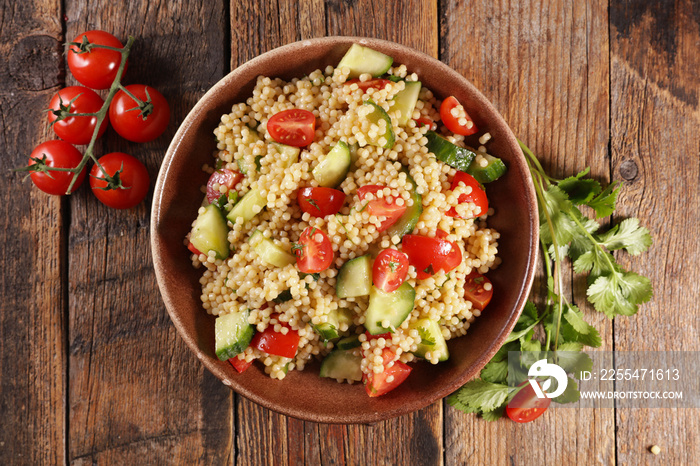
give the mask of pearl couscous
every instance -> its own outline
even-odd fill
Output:
[[[388,370],[421,357],[434,365],[448,356],[435,343],[435,338],[447,340],[464,335],[482,308],[465,297],[465,282],[472,273],[484,274],[501,263],[497,255],[499,232],[487,227],[486,220],[494,211],[459,199],[472,193],[473,187],[462,183],[452,184],[460,170],[437,159],[428,146],[429,123],[440,122],[440,100],[428,89],[420,87],[411,115],[402,115],[395,102],[396,96],[420,78],[402,65],[391,65],[380,82],[367,73],[358,73],[342,63],[337,67],[330,66],[291,81],[259,76],[252,94],[245,102],[236,103],[214,131],[218,146],[213,163],[203,169],[213,175],[207,187],[208,196],[227,219],[224,253],[191,248],[194,267],[201,267],[202,304],[207,313],[221,317],[237,313],[244,315],[255,336],[251,343],[237,349],[231,362],[242,372],[253,360],[261,361],[267,374],[279,380],[294,369],[301,370],[313,359],[322,359],[339,346],[360,366],[351,376],[325,375],[349,383],[387,372],[383,382],[391,385],[402,375]],[[367,294],[339,293],[340,270],[351,260],[368,256],[368,271],[378,253],[389,248],[408,255],[409,263],[403,286],[413,299],[406,317],[395,325],[392,315],[367,323],[367,315],[374,292],[387,297],[392,294],[374,290]],[[338,146],[347,147],[353,158],[351,166],[334,190],[341,192],[342,203],[335,213],[322,216],[300,205],[299,189],[321,187],[316,167]],[[400,233],[387,227],[393,213],[365,207],[374,202],[383,202],[402,212],[418,212],[408,235],[451,245],[461,259],[447,270],[431,262],[425,270],[419,270]],[[313,113],[312,141],[296,152],[286,150],[273,138],[268,124],[272,116],[293,108]],[[300,239],[306,231],[308,241],[331,242],[326,256],[330,266],[314,273],[303,273],[298,262],[305,253]],[[261,202],[253,205],[248,214],[237,217],[230,214],[247,194],[256,189]],[[296,343],[294,350],[275,351],[273,340],[263,341],[265,335],[283,335]],[[441,128],[444,139],[459,148],[465,147],[464,137]],[[478,149],[473,163],[485,168],[487,161],[484,147]],[[216,181],[215,173],[235,172],[235,186],[228,180]],[[460,105],[455,116],[463,124],[474,125]],[[276,256],[263,256],[258,246],[264,242],[275,251]],[[436,333],[428,334],[422,322],[434,322]],[[388,119],[370,119],[372,112],[388,115]],[[492,135],[485,133],[478,141],[485,145]],[[370,324],[387,332],[366,332]],[[379,186],[372,192],[363,192],[360,187]],[[492,292],[491,284],[486,282],[480,291]],[[321,330],[331,326],[333,339]],[[208,210],[206,205],[200,208],[198,220]],[[389,264],[395,273],[397,261]],[[185,244],[194,243],[190,235]]]

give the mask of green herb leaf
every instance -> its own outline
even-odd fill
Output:
[[[568,377],[568,382],[565,391],[559,396],[553,399],[553,401],[560,404],[564,404],[577,402],[580,398],[580,394],[577,383],[570,377]]]
[[[595,309],[606,314],[610,319],[619,314],[628,316],[635,314],[638,310],[638,305],[650,300],[653,293],[649,279],[633,272],[622,271],[598,277],[587,290],[588,299],[594,305]]]
[[[648,229],[641,227],[639,219],[635,218],[628,218],[612,228],[607,232],[599,236],[600,243],[609,250],[625,249],[630,255],[637,255],[646,250],[652,245],[652,239]]]
[[[318,210],[321,211],[320,207],[318,205],[315,200],[311,198],[307,198],[306,201],[313,206]]]
[[[606,187],[602,192],[593,199],[585,204],[597,211],[596,212],[596,217],[598,218],[610,216],[614,211],[616,202],[620,187],[620,182],[615,182]]]
[[[462,411],[471,412],[481,412],[483,413],[494,410],[502,405],[508,397],[510,389],[507,385],[491,383],[480,379],[476,379],[469,382],[456,392],[449,397],[455,397],[461,407],[467,407]],[[455,404],[451,404],[455,407],[461,409]]]
[[[484,420],[492,422],[502,418],[505,412],[506,405],[505,403],[501,406],[491,411],[487,411],[482,413],[482,417]]]
[[[502,361],[492,362],[487,363],[481,371],[480,374],[481,379],[487,382],[505,384],[506,382],[508,371],[508,363],[507,359]]]
[[[600,184],[598,181],[591,179],[580,179],[588,173],[589,169],[588,168],[574,177],[570,177],[563,180],[558,183],[558,187],[564,191],[568,196],[569,200],[575,205],[586,204],[589,202],[602,191]]]

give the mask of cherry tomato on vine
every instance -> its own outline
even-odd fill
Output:
[[[450,96],[441,103],[440,110],[440,117],[446,127],[455,134],[466,135],[464,136],[475,134],[478,130],[476,125],[466,111],[454,96]],[[453,114],[453,109],[457,115]],[[465,114],[460,115],[461,111]]]
[[[332,263],[334,258],[334,254],[331,241],[323,231],[314,227],[307,227],[302,233],[298,241],[292,249],[293,253],[297,256],[297,266],[300,271],[304,273],[316,273],[327,269]]]
[[[28,166],[34,165],[43,159],[47,167],[66,168],[75,168],[80,164],[83,158],[82,154],[72,145],[62,140],[53,140],[42,143],[35,148],[30,155]],[[69,186],[75,174],[69,172],[55,171],[44,172],[32,171],[30,176],[34,184],[41,190],[49,194],[58,195],[62,195],[66,194]],[[86,174],[86,168],[83,168],[72,188],[71,193],[75,191],[82,183]]]
[[[408,273],[409,263],[408,257],[404,253],[392,248],[382,250],[374,261],[373,266],[372,279],[375,286],[381,290],[388,293],[392,292],[399,288],[406,278]]]
[[[72,116],[57,120],[61,112],[80,113],[97,113],[104,103],[103,99],[92,90],[82,86],[71,86],[62,89],[53,96],[49,105],[48,119],[56,135],[67,142],[78,145],[89,144],[98,120],[98,116]],[[97,137],[101,137],[108,126],[108,119],[105,118],[100,127]]]
[[[140,84],[133,84],[125,87],[127,91],[147,105],[150,99],[152,107],[142,112],[137,102],[125,92],[121,90],[116,94],[110,105],[109,114],[111,124],[118,134],[129,141],[141,143],[150,141],[155,139],[163,133],[167,127],[170,117],[170,108],[167,101],[162,94],[152,87]]]
[[[340,211],[345,201],[345,196],[344,192],[335,189],[324,187],[306,187],[298,189],[297,200],[300,207],[303,211],[315,217],[323,217],[334,214]]]
[[[301,109],[287,109],[279,112],[271,116],[267,123],[267,129],[271,137],[277,142],[297,147],[304,147],[310,144],[313,140],[315,133],[315,128],[316,120],[314,114],[309,111]]]
[[[474,216],[475,218],[484,214],[488,211],[488,200],[485,191],[481,185],[473,176],[458,170],[452,182],[451,190],[455,190],[459,185],[460,183],[464,183],[464,185],[472,188],[471,194],[461,194],[458,199],[458,203],[465,203],[467,202],[474,203],[478,208]],[[461,218],[454,207],[451,207],[446,213],[448,216]]]
[[[146,167],[138,160],[132,156],[124,153],[114,152],[102,156],[98,161],[110,177],[114,177],[119,170],[118,178],[124,188],[104,189],[108,187],[108,183],[104,179],[105,175],[95,163],[90,174],[90,183],[93,193],[103,204],[116,209],[126,209],[136,206],[144,199],[149,189],[150,179]]]
[[[111,86],[118,71],[122,57],[121,52],[104,48],[94,47],[88,52],[78,53],[81,49],[77,46],[71,44],[67,56],[67,60],[69,68],[74,77],[82,84],[93,89],[107,89]],[[82,43],[85,36],[91,44],[97,44],[117,48],[123,48],[123,44],[114,36],[107,32],[99,30],[92,30],[79,35],[72,42]]]
[[[541,416],[547,409],[551,403],[551,398],[538,398],[529,382],[525,381],[519,386],[523,387],[508,404],[506,408],[506,414],[512,420],[519,423],[525,423],[530,422]]]

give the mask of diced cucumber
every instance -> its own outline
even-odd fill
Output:
[[[339,336],[338,330],[336,326],[329,322],[318,324],[313,326],[314,330],[320,335],[321,339],[325,342],[338,338]]]
[[[506,173],[507,169],[504,163],[501,159],[486,153],[480,153],[480,155],[486,159],[487,165],[484,167],[478,164],[476,159],[472,162],[466,172],[471,175],[480,183],[485,184],[496,180]]]
[[[359,144],[356,142],[350,145],[349,144],[349,149],[351,160],[351,170],[354,166],[355,168],[355,163],[357,162],[359,155],[358,156]]]
[[[248,323],[248,311],[239,311],[228,314],[217,316],[215,323],[215,351],[217,356],[220,360],[225,361],[244,351],[249,345],[254,333],[254,327]]]
[[[368,105],[373,107],[373,110],[366,116],[370,122],[379,126],[381,121],[386,121],[385,131],[373,138],[369,137],[369,135],[365,135],[369,144],[387,149],[391,149],[395,143],[395,134],[392,127],[391,119],[383,108],[371,100],[366,100],[363,105]],[[384,144],[380,144],[380,139],[384,138],[386,142]]]
[[[416,184],[406,167],[402,167],[401,171],[406,173],[408,181],[412,184],[411,197],[413,201],[413,205],[409,206],[396,223],[391,226],[386,232],[390,238],[396,235],[401,239],[404,235],[412,233],[419,220],[419,218],[422,213],[422,197],[416,190]]]
[[[405,126],[411,118],[420,93],[421,88],[422,86],[420,81],[405,81],[405,89],[396,94],[394,98],[394,104],[391,108],[392,111],[400,111],[400,115],[398,119],[399,126]]]
[[[296,262],[295,256],[293,255],[274,243],[271,239],[267,238],[258,230],[254,230],[249,239],[250,245],[264,263],[281,268]]]
[[[341,350],[347,350],[361,346],[361,343],[359,339],[358,335],[351,335],[353,336],[346,337],[341,339],[337,342],[336,347]]]
[[[471,150],[457,146],[433,131],[428,131],[426,134],[428,141],[426,148],[435,155],[437,159],[461,171],[466,171],[473,160],[476,154]]]
[[[362,256],[352,259],[343,264],[338,273],[336,284],[336,293],[339,298],[343,298],[363,296],[369,295],[372,284],[372,260],[371,255],[367,254]]]
[[[212,250],[215,252],[217,259],[224,259],[228,257],[230,252],[230,246],[228,240],[228,235],[229,229],[225,219],[220,209],[215,204],[210,204],[205,207],[205,211],[198,216],[194,223],[190,237],[190,241],[197,250],[205,254]]]
[[[247,164],[244,158],[240,158],[236,160],[238,166],[241,173],[248,176],[251,172],[260,170],[261,165],[260,161],[263,156],[259,155],[254,158],[254,165]]]
[[[337,349],[328,354],[321,364],[320,371],[320,376],[335,379],[344,379],[356,381],[360,381],[362,377],[361,362],[363,357],[355,352]]]
[[[282,164],[283,168],[289,168],[292,164],[297,163],[300,152],[300,148],[279,143],[273,141],[270,145],[274,147],[277,152],[282,155],[287,155],[286,160]]]
[[[375,335],[393,331],[400,326],[413,310],[415,298],[415,290],[408,282],[404,282],[400,287],[391,293],[387,293],[374,286],[371,289],[368,307],[365,314],[365,327],[370,334]],[[384,326],[386,320],[389,326]]]
[[[350,70],[349,78],[355,78],[364,73],[368,73],[375,77],[381,76],[389,70],[393,62],[393,58],[380,52],[374,50],[357,44],[353,44],[342,58],[337,67],[339,68],[348,67]]]
[[[314,179],[323,187],[336,187],[345,179],[351,164],[351,158],[348,145],[344,141],[339,141],[320,162],[316,166],[312,172]]]
[[[449,357],[449,351],[446,342],[439,325],[436,321],[426,318],[422,318],[410,325],[411,328],[418,330],[422,340],[414,354],[419,357],[424,358],[427,351],[435,355],[437,351],[439,361],[446,361]]]
[[[324,342],[338,338],[339,338],[341,331],[341,326],[344,322],[348,327],[353,324],[353,318],[352,311],[346,308],[332,309],[327,316],[327,321],[313,326],[314,330],[321,336]]]
[[[249,221],[257,215],[265,206],[267,202],[258,189],[251,189],[237,202],[227,216],[228,220],[235,224],[237,218],[243,218],[244,223]],[[259,210],[254,208],[257,206]]]

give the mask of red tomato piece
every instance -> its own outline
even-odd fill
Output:
[[[31,166],[43,160],[48,167],[65,168],[75,168],[81,163],[83,156],[73,145],[61,140],[54,140],[45,142],[36,147],[30,155],[28,166]],[[66,194],[69,186],[75,174],[62,171],[51,171],[45,172],[33,171],[30,175],[33,183],[41,190],[49,194],[58,195],[62,195]],[[72,193],[80,186],[84,179],[86,174],[86,168],[82,168],[84,169],[77,175],[77,179],[71,190]]]
[[[512,420],[519,423],[525,423],[530,422],[541,416],[547,409],[551,403],[551,398],[538,398],[529,382],[525,381],[518,386],[522,387],[506,407],[506,414]]]
[[[331,241],[323,231],[314,227],[307,227],[302,233],[297,243],[293,246],[292,251],[297,257],[297,266],[300,271],[304,273],[316,273],[327,269],[332,263],[334,258],[334,254]]]
[[[271,116],[267,123],[267,129],[271,137],[276,141],[280,143],[297,147],[306,147],[314,140],[316,119],[313,113],[309,111],[301,109],[289,109],[277,113]]]
[[[384,338],[388,340],[392,339],[393,334],[389,332],[375,335],[370,334],[367,330],[365,334],[367,341],[380,338]]]
[[[110,88],[116,76],[122,57],[121,52],[103,48],[93,47],[90,52],[79,53],[79,46],[71,45],[67,54],[67,62],[72,75],[82,84],[93,89],[106,89]],[[99,30],[92,30],[79,35],[72,42],[82,43],[85,36],[91,44],[97,44],[117,48],[123,48],[122,43],[114,36],[107,32]]]
[[[243,178],[243,176],[240,172],[227,169],[221,169],[213,172],[207,183],[207,199],[209,203],[213,203],[222,195],[220,191],[214,188],[214,184],[225,185],[230,190],[236,186]]]
[[[437,124],[433,121],[428,118],[424,117],[422,117],[418,119],[413,120],[416,121],[418,127],[421,127],[426,126],[431,130],[435,131],[437,128]]]
[[[52,124],[52,128],[58,137],[69,143],[78,145],[89,144],[97,124],[97,116],[77,116],[64,118],[57,121],[58,116],[63,112],[86,114],[98,112],[104,103],[103,99],[92,90],[82,86],[72,86],[62,89],[53,96],[49,104],[48,120]],[[108,119],[104,118],[96,137],[101,137],[108,126]]]
[[[273,325],[268,326],[265,331],[256,333],[251,341],[250,345],[259,350],[268,354],[289,358],[293,358],[296,354],[300,338],[298,332],[292,329],[285,323],[280,322],[280,325],[287,328],[288,332],[284,334],[280,332],[276,332]]]
[[[188,250],[194,254],[199,255],[203,254],[191,243],[188,243]]]
[[[408,207],[405,204],[401,205],[397,205],[397,199],[383,197],[379,198],[375,195],[378,191],[383,190],[386,186],[376,185],[366,185],[361,187],[357,190],[360,201],[364,201],[368,194],[374,195],[374,199],[368,202],[366,206],[367,212],[371,215],[379,217],[386,217],[377,229],[379,232],[384,231],[398,221]]]
[[[460,183],[461,183],[472,188],[471,194],[461,194],[458,199],[459,203],[474,203],[478,209],[475,217],[483,215],[488,211],[488,200],[484,189],[476,179],[472,175],[458,170],[453,179],[451,189],[455,190]],[[455,208],[453,207],[446,212],[446,215],[453,217],[459,217]]]
[[[401,286],[407,277],[409,265],[408,257],[403,253],[393,248],[389,248],[381,251],[374,260],[372,276],[374,285],[381,290],[388,293],[394,291]]]
[[[415,266],[418,279],[424,279],[441,270],[447,272],[457,267],[462,262],[462,252],[458,245],[446,239],[434,237],[434,238],[418,235],[405,235],[402,240],[402,250],[408,256],[409,264]]]
[[[114,177],[119,170],[119,179],[124,189],[116,187],[109,187],[104,173],[96,163],[90,173],[90,185],[93,193],[103,204],[116,209],[129,209],[140,203],[146,197],[150,184],[149,174],[144,164],[132,156],[124,153],[114,152],[105,155],[98,160],[99,163],[109,176]]]
[[[110,105],[109,116],[112,126],[120,136],[130,141],[141,143],[151,141],[157,138],[166,130],[170,119],[170,108],[168,102],[162,94],[152,87],[140,84],[133,84],[125,87],[127,91],[146,104],[150,100],[152,107],[144,113],[138,108],[139,104],[130,96],[121,90],[116,94]]]
[[[412,368],[405,364],[396,360],[390,368],[385,366],[394,359],[395,355],[391,350],[385,348],[382,354],[384,365],[384,371],[378,374],[372,373],[368,374],[363,374],[363,381],[367,393],[369,397],[377,397],[385,394],[394,389],[404,382],[411,372]]]
[[[465,284],[465,298],[472,302],[472,303],[475,308],[483,311],[485,307],[489,304],[493,295],[493,287],[491,281],[483,275],[475,271],[474,271],[466,277]]]
[[[392,82],[390,80],[377,78],[362,82],[359,78],[355,78],[347,81],[345,84],[348,85],[357,84],[359,89],[365,91],[370,88],[379,90],[383,89]]]
[[[466,111],[454,96],[450,96],[441,103],[440,110],[440,115],[441,119],[447,128],[454,133],[465,136],[475,134],[478,130],[476,125]],[[459,114],[461,109],[464,113],[463,117],[465,121],[460,124],[460,116],[454,116],[451,111],[456,108]]]
[[[235,357],[228,360],[231,365],[235,368],[238,373],[242,373],[253,364],[253,360],[249,361],[244,360],[246,359],[241,359],[237,357]]]
[[[324,187],[305,187],[298,190],[297,200],[300,207],[303,211],[315,217],[324,217],[328,215],[332,215],[340,211],[345,201],[345,196],[344,192],[335,189]]]

